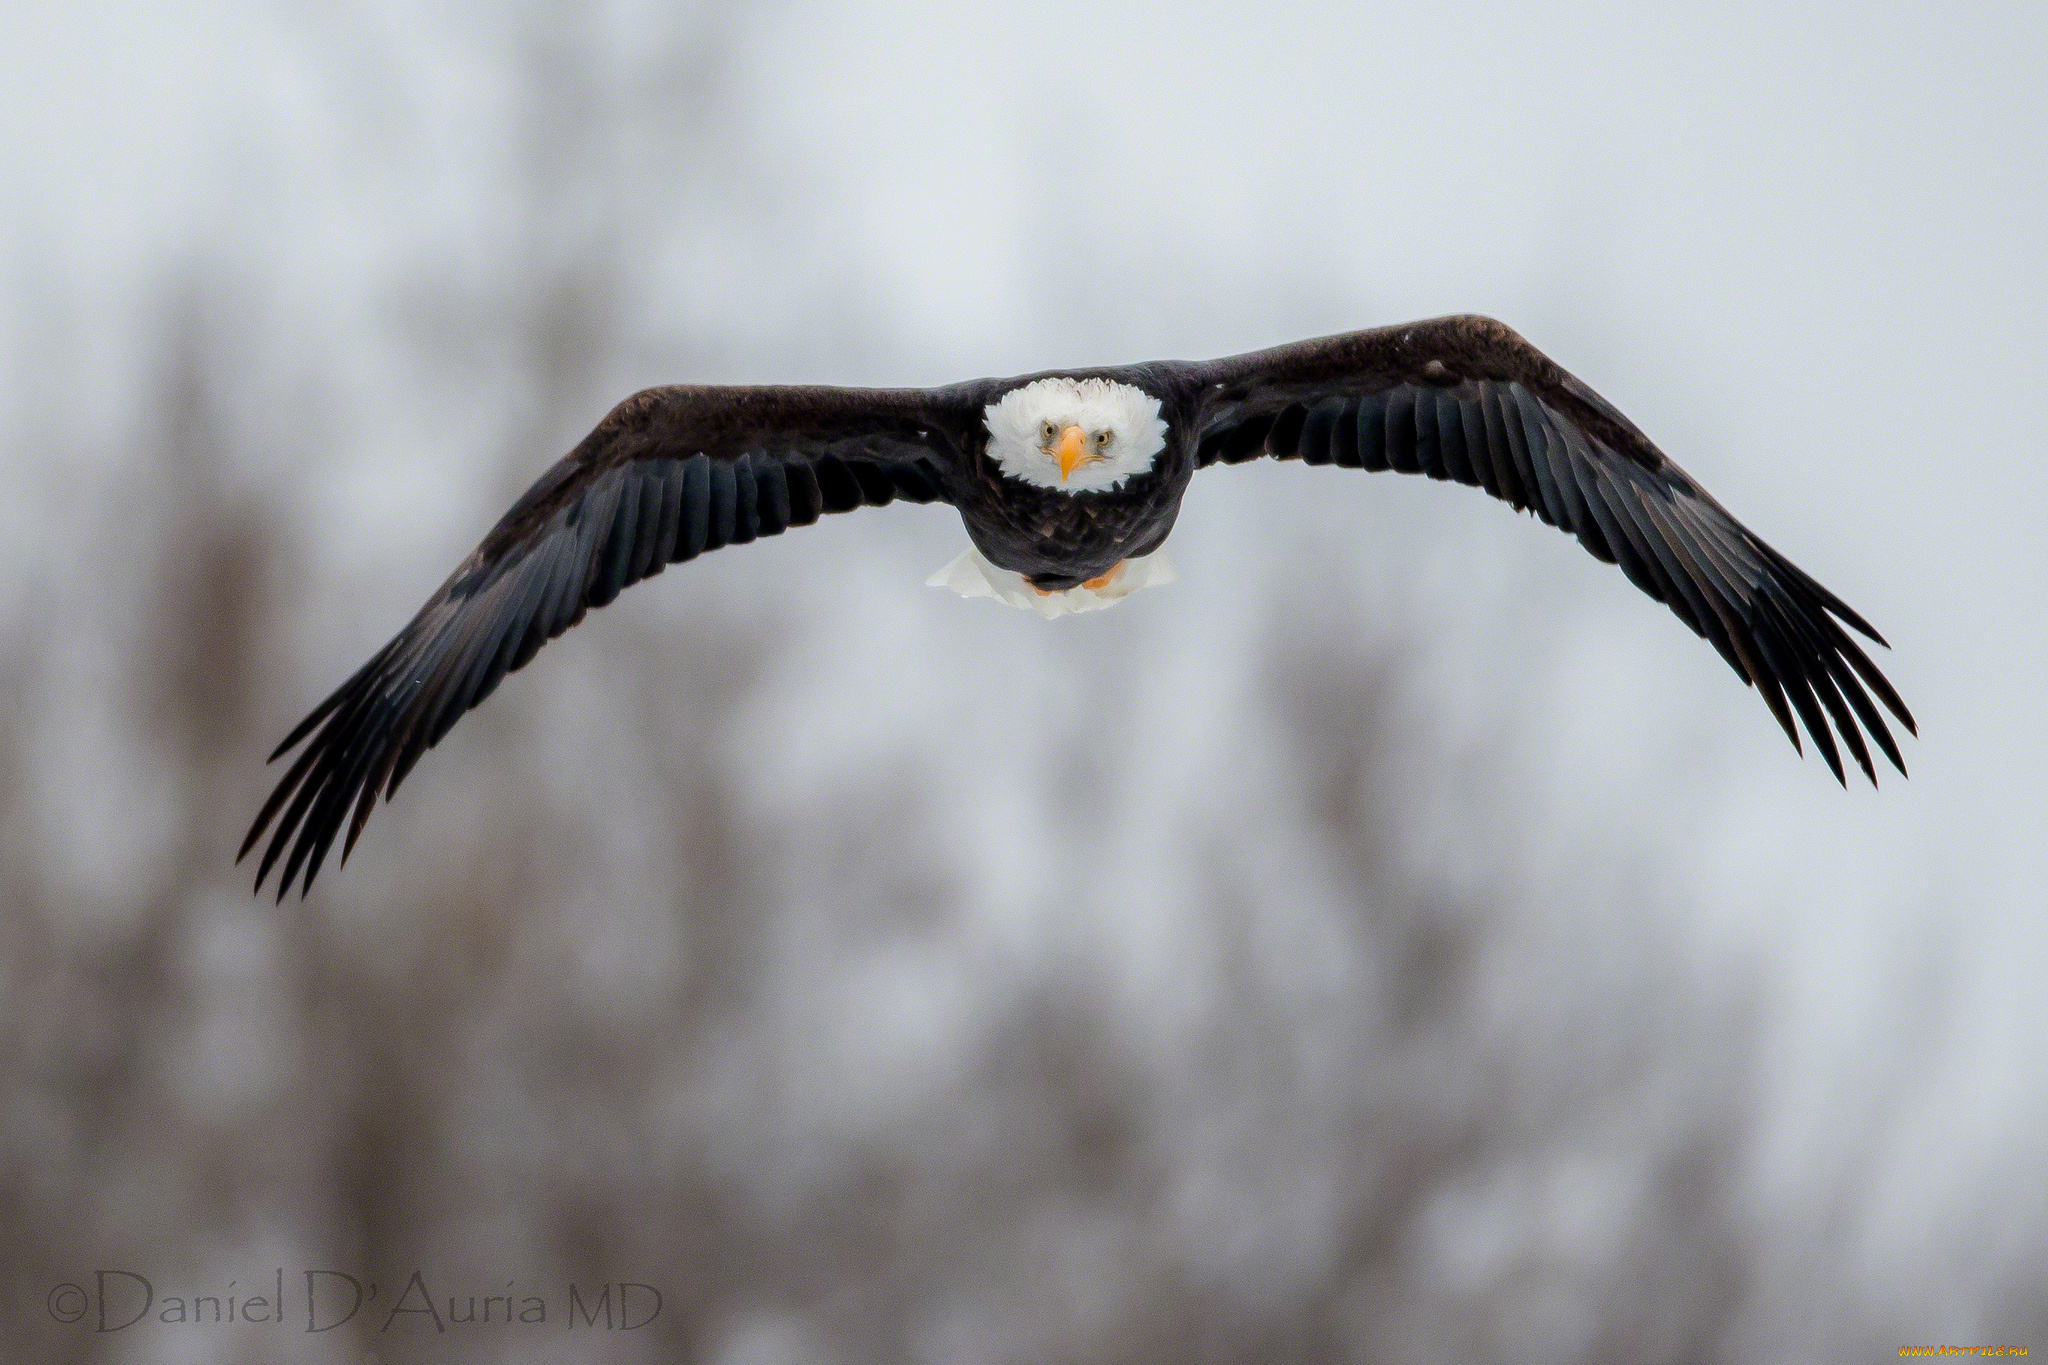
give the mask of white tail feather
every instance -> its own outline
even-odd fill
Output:
[[[1144,557],[1125,560],[1113,574],[1110,581],[1099,589],[1078,586],[1062,591],[1041,594],[1019,573],[995,566],[972,547],[929,577],[927,585],[950,589],[964,598],[988,597],[1020,609],[1032,610],[1045,619],[1110,607],[1137,590],[1173,582],[1176,576],[1164,549]]]

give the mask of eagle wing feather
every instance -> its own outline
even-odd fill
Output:
[[[271,758],[305,744],[252,823],[237,860],[270,833],[255,879],[259,890],[281,857],[280,901],[297,878],[308,889],[345,823],[344,862],[381,792],[388,799],[424,752],[544,645],[630,585],[701,553],[810,524],[822,514],[907,501],[952,501],[965,433],[981,411],[972,394],[949,391],[678,387],[647,389],[619,403],[579,445],[531,486],[398,635],[292,729]]]
[[[1181,368],[1181,379],[1195,394],[1198,467],[1262,457],[1411,473],[1473,485],[1576,536],[1593,556],[1618,566],[1634,584],[1709,641],[1744,682],[1756,687],[1796,748],[1801,746],[1797,718],[1839,780],[1846,780],[1836,735],[1872,783],[1877,777],[1865,735],[1902,774],[1904,761],[1874,697],[1910,732],[1918,732],[1906,705],[1848,630],[1886,643],[1861,616],[1740,523],[1606,400],[1499,321],[1461,315],[1331,337]]]

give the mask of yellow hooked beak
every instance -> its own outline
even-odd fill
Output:
[[[1086,435],[1078,425],[1068,425],[1060,433],[1055,454],[1061,472],[1062,482],[1066,482],[1075,468],[1088,460]]]

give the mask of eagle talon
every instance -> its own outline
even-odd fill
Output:
[[[1125,561],[1120,561],[1101,576],[1084,581],[1083,586],[1090,590],[1099,591],[1107,587],[1119,574],[1123,569]]]

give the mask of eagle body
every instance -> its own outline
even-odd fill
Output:
[[[1050,615],[1102,607],[1173,576],[1162,549],[1193,475],[1209,466],[1268,458],[1461,482],[1571,534],[1710,643],[1746,685],[1754,686],[1797,749],[1802,727],[1842,781],[1842,750],[1875,782],[1871,745],[1905,771],[1884,711],[1913,732],[1911,713],[1850,632],[1885,643],[1864,619],[1740,523],[1612,405],[1501,322],[1463,315],[1334,336],[1208,362],[1158,362],[974,381],[933,389],[670,386],[631,395],[530,487],[407,625],[294,728],[271,757],[302,748],[251,825],[242,856],[268,835],[256,885],[282,860],[278,894],[309,885],[345,827],[344,860],[381,792],[388,799],[425,750],[544,645],[633,583],[700,554],[813,523],[821,516],[899,500],[957,508],[973,548],[930,581]]]
[[[995,566],[1017,573],[1039,590],[1062,591],[1107,574],[1123,561],[1153,554],[1169,535],[1195,468],[1191,396],[1150,367],[1040,374],[991,383],[985,395],[992,404],[1004,394],[1049,381],[1074,386],[1093,381],[1121,385],[1156,402],[1165,427],[1165,443],[1149,466],[1112,487],[1074,491],[1032,483],[1009,474],[993,453],[987,423],[973,436],[956,502],[974,547]]]

